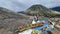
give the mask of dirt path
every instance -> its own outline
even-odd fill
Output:
[[[59,32],[57,29],[55,29],[51,31],[52,33],[53,34],[60,34],[60,30]]]
[[[2,29],[4,28],[0,29],[0,34],[12,34],[12,32],[4,29]]]

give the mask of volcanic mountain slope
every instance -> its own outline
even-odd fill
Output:
[[[22,15],[20,15],[16,13],[12,12],[12,11],[5,8],[0,7],[0,34],[16,34],[14,33],[15,31],[18,27],[19,26],[23,24],[24,25],[28,24],[26,23],[31,23],[30,20],[31,19],[27,19],[29,18]]]
[[[31,15],[36,14],[37,14],[48,17],[60,17],[60,12],[54,11],[47,8],[41,5],[33,5],[24,12],[21,13],[23,13]]]

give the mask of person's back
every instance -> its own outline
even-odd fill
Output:
[[[35,15],[34,17],[34,20],[37,21],[38,21],[38,19]]]
[[[38,19],[35,15],[32,22],[32,24],[36,24],[38,20]]]

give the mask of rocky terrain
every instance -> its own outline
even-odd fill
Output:
[[[0,7],[0,34],[16,34],[14,33],[15,31],[18,27],[19,26],[23,24],[24,25],[28,24],[26,23],[31,23],[30,19],[28,19],[27,15],[26,17],[23,15],[22,14],[20,15],[14,12],[12,12],[12,11],[5,8]]]

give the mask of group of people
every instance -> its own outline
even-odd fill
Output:
[[[44,30],[49,29],[49,30],[54,29],[55,22],[49,21],[48,23],[48,27],[47,25],[45,29],[43,26],[42,30],[44,33]],[[37,24],[35,23],[40,22],[38,18],[40,17],[37,15],[35,16],[34,17],[32,23],[33,24]],[[35,32],[34,30],[33,32]],[[49,18],[49,20],[50,20],[50,19]],[[37,33],[37,30],[36,31]],[[39,31],[38,30],[38,32],[39,32]]]
[[[44,34],[46,31],[49,31],[47,29],[50,27],[54,28],[54,22],[49,21],[48,25],[45,27],[46,24],[45,25],[43,24],[43,26],[37,27],[37,29],[35,28],[34,29],[27,30],[24,32],[22,34],[25,34],[26,32],[30,34]],[[40,16],[39,15],[35,15],[33,16],[32,24],[35,24],[41,21],[39,21],[39,18]],[[21,34],[20,32],[19,34]],[[41,28],[43,28],[41,29]],[[28,32],[27,31],[28,31]]]

